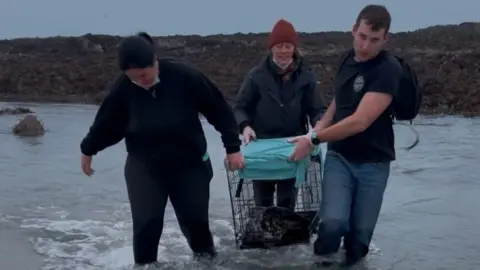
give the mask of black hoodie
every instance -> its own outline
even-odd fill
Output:
[[[147,91],[133,83],[123,74],[119,76],[101,105],[96,115],[94,122],[86,136],[81,143],[81,150],[84,155],[91,156],[106,148],[115,144],[125,138],[127,153],[160,164],[196,163],[201,161],[207,150],[207,145],[199,116],[199,112],[221,133],[223,144],[227,153],[239,152],[241,143],[239,136],[239,132],[232,110],[216,86],[198,70],[186,64],[170,59],[159,59],[159,76],[160,82]]]

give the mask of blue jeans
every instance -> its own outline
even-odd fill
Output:
[[[328,151],[326,156],[324,170],[324,177],[322,185],[322,200],[320,210],[320,221],[318,237],[314,244],[314,252],[318,255],[328,255],[338,251],[342,237],[344,237],[344,245],[348,257],[361,258],[367,255],[369,247],[382,205],[383,198],[390,172],[390,162],[376,163],[352,163],[336,152]]]

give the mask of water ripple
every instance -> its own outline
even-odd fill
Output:
[[[10,128],[19,117],[0,116],[0,170],[2,174],[0,181],[0,232],[12,235],[19,233],[22,239],[29,239],[29,244],[43,259],[42,269],[105,269],[130,269],[132,263],[130,214],[122,172],[125,156],[123,143],[102,152],[94,159],[95,177],[87,178],[81,174],[79,166],[79,143],[92,121],[97,106],[57,104],[48,105],[25,104],[36,112],[48,128],[48,132],[42,138],[18,138],[10,135]],[[476,269],[480,264],[478,243],[480,222],[478,191],[480,176],[478,165],[478,132],[479,120],[454,117],[422,117],[416,123],[415,128],[420,134],[420,144],[411,151],[400,150],[413,141],[413,134],[405,126],[396,125],[397,160],[392,167],[392,174],[372,248],[372,254],[364,266],[369,269],[391,269],[394,265],[398,269]],[[316,265],[310,246],[291,247],[274,251],[235,251],[234,246],[228,191],[222,164],[223,152],[219,136],[213,128],[203,121],[216,174],[212,182],[211,217],[215,240],[223,257],[217,265],[201,266],[192,263],[188,246],[180,232],[173,212],[169,205],[164,235],[161,241],[159,257],[165,264],[162,269],[173,269],[198,267],[204,269],[310,269]],[[2,254],[0,260],[7,262],[12,259]],[[0,241],[0,247],[13,244]],[[30,269],[39,269],[32,262]],[[27,249],[20,250],[26,254],[31,254]]]

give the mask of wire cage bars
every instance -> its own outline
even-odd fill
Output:
[[[236,245],[237,249],[268,248],[275,246],[281,246],[305,243],[309,243],[312,234],[316,233],[318,222],[318,218],[317,214],[320,206],[321,197],[322,167],[322,159],[321,154],[312,157],[308,171],[306,173],[306,182],[299,187],[296,192],[296,198],[294,210],[287,209],[280,207],[260,207],[255,205],[252,180],[239,178],[238,172],[226,169],[230,196],[235,238]],[[276,191],[274,194],[274,202],[276,202]]]

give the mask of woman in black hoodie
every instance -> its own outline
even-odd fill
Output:
[[[270,52],[264,61],[258,66],[253,68],[246,76],[237,95],[234,110],[237,121],[246,143],[256,138],[262,139],[270,138],[293,137],[307,133],[309,121],[312,126],[322,117],[325,108],[320,96],[315,92],[316,86],[316,76],[307,65],[298,50],[298,36],[292,24],[282,19],[274,25],[269,38],[269,46]],[[290,208],[294,207],[296,194],[295,179],[283,180],[272,179],[271,181],[265,180],[254,180],[253,185],[255,202],[257,206],[273,206],[273,194],[277,188],[277,205]]]
[[[205,255],[212,256],[216,255],[208,218],[210,189],[209,188],[213,173],[207,150],[207,144],[199,117],[200,112],[221,133],[228,163],[233,171],[243,166],[238,129],[233,112],[215,85],[198,70],[184,63],[170,59],[161,59],[156,57],[152,39],[147,33],[124,38],[118,49],[118,62],[122,72],[114,82],[108,94],[100,106],[90,130],[81,143],[81,165],[84,173],[90,176],[93,172],[91,166],[92,156],[124,139],[128,154],[125,166],[125,176],[133,223],[133,247],[135,263],[141,265],[156,262],[159,241],[163,228],[165,206],[169,198],[174,209],[181,229],[195,255]]]

